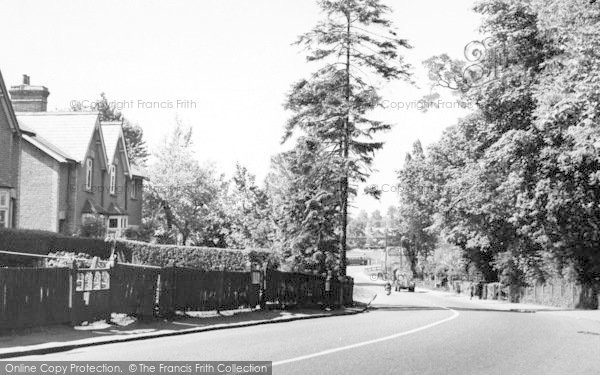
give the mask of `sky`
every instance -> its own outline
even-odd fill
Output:
[[[125,116],[142,127],[151,152],[171,130],[177,117],[193,128],[196,156],[200,162],[212,162],[225,176],[231,176],[236,162],[243,164],[261,180],[268,173],[271,156],[291,148],[292,143],[281,144],[284,124],[290,115],[282,106],[293,82],[312,74],[319,66],[306,62],[304,53],[292,44],[298,36],[312,28],[321,17],[315,0],[278,1],[274,0],[151,0],[61,1],[3,0],[0,21],[2,44],[0,51],[0,69],[8,86],[19,84],[24,73],[30,76],[32,85],[43,85],[49,88],[48,110],[66,110],[75,101],[89,106],[104,91],[110,101],[121,107]],[[379,201],[360,193],[352,203],[353,211],[378,209],[384,212],[398,201],[396,171],[401,168],[406,154],[418,138],[425,147],[440,138],[444,129],[469,113],[451,93],[441,91],[443,106],[424,112],[416,108],[417,101],[430,92],[430,85],[422,62],[431,56],[446,53],[455,58],[462,58],[465,45],[479,38],[480,16],[472,12],[473,0],[387,0],[394,12],[391,16],[400,36],[409,40],[413,48],[402,52],[407,62],[412,63],[415,85],[394,81],[381,89],[385,107],[374,112],[372,117],[392,123],[394,128],[379,138],[387,143],[375,158],[373,173],[366,185],[378,185],[384,192]]]

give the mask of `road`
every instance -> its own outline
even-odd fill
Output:
[[[600,374],[600,322],[563,316],[545,312],[516,312],[493,310],[476,302],[419,290],[415,293],[403,292],[385,296],[380,284],[358,281],[359,286],[370,288],[380,293],[373,303],[373,309],[362,314],[209,332],[79,349],[68,352],[40,356],[22,357],[18,360],[237,360],[266,360],[274,362],[273,374],[420,374]]]

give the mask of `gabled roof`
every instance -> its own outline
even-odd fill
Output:
[[[90,143],[93,138],[95,130],[99,127],[99,116],[97,112],[22,112],[16,114],[17,118],[22,129],[35,133],[35,137],[43,142],[47,147],[54,148],[54,151],[74,161],[81,162],[85,159]],[[103,142],[102,133],[101,135],[101,142]],[[103,149],[106,149],[103,144]]]
[[[22,138],[40,150],[45,153],[59,162],[63,163],[71,161],[75,161],[73,157],[65,153],[57,147],[52,144],[43,138],[36,135],[23,134]]]
[[[108,213],[102,206],[96,203],[92,200],[91,199],[87,199],[82,209],[82,213],[87,214],[100,214],[104,215]]]
[[[114,156],[118,146],[119,140],[120,135],[121,137],[121,122],[101,122],[101,127],[103,134],[106,146],[107,156],[109,163],[113,162]]]
[[[107,211],[108,214],[111,215],[127,215],[127,212],[115,203],[111,202]]]
[[[101,122],[101,128],[103,135],[106,148],[108,163],[113,165],[116,161],[114,160],[116,152],[119,148],[120,144],[122,150],[126,150],[125,140],[122,128],[122,122],[119,121],[115,122]],[[125,166],[127,170],[127,174],[131,174],[131,167],[129,163],[128,157],[126,152],[124,152]]]
[[[10,99],[1,71],[0,72],[0,107],[7,117],[9,125],[14,132],[20,133],[20,128],[11,103]]]

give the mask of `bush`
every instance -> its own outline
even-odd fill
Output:
[[[93,257],[95,256],[105,260],[110,256],[111,250],[111,244],[102,239],[77,237],[72,237],[57,235],[53,244],[50,250],[77,253],[84,253]]]
[[[206,270],[216,270],[223,269],[229,271],[242,271],[249,270],[251,264],[255,263],[261,265],[266,264],[272,268],[277,267],[279,263],[276,256],[272,252],[259,250],[236,250],[216,248],[152,244],[143,242],[118,240],[116,246],[116,251],[131,255],[134,261],[138,263],[163,267],[170,265],[195,268]]]
[[[67,236],[52,232],[32,230],[8,229],[0,229],[0,250],[10,251],[42,255],[46,255],[52,252],[62,251],[76,253],[83,253],[98,257],[106,260],[110,256],[111,248],[111,244],[101,239],[74,237]],[[36,264],[39,259],[31,257],[18,256],[14,255],[0,254],[0,265],[9,266],[32,266]]]
[[[98,238],[104,238],[106,234],[106,226],[103,220],[99,217],[85,217],[82,225],[80,229],[80,233],[81,237]]]
[[[69,267],[75,263],[77,268],[91,268],[93,263],[93,257],[88,254],[82,253],[77,253],[79,254],[68,252],[61,251],[50,253],[49,255],[58,257],[56,258],[48,258],[44,260],[43,265],[46,268],[54,268]],[[104,261],[100,260],[96,263],[95,268],[106,268],[108,264],[107,260]]]

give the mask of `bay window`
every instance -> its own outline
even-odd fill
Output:
[[[0,191],[0,228],[6,228],[10,227],[10,196],[9,192],[5,191]]]

